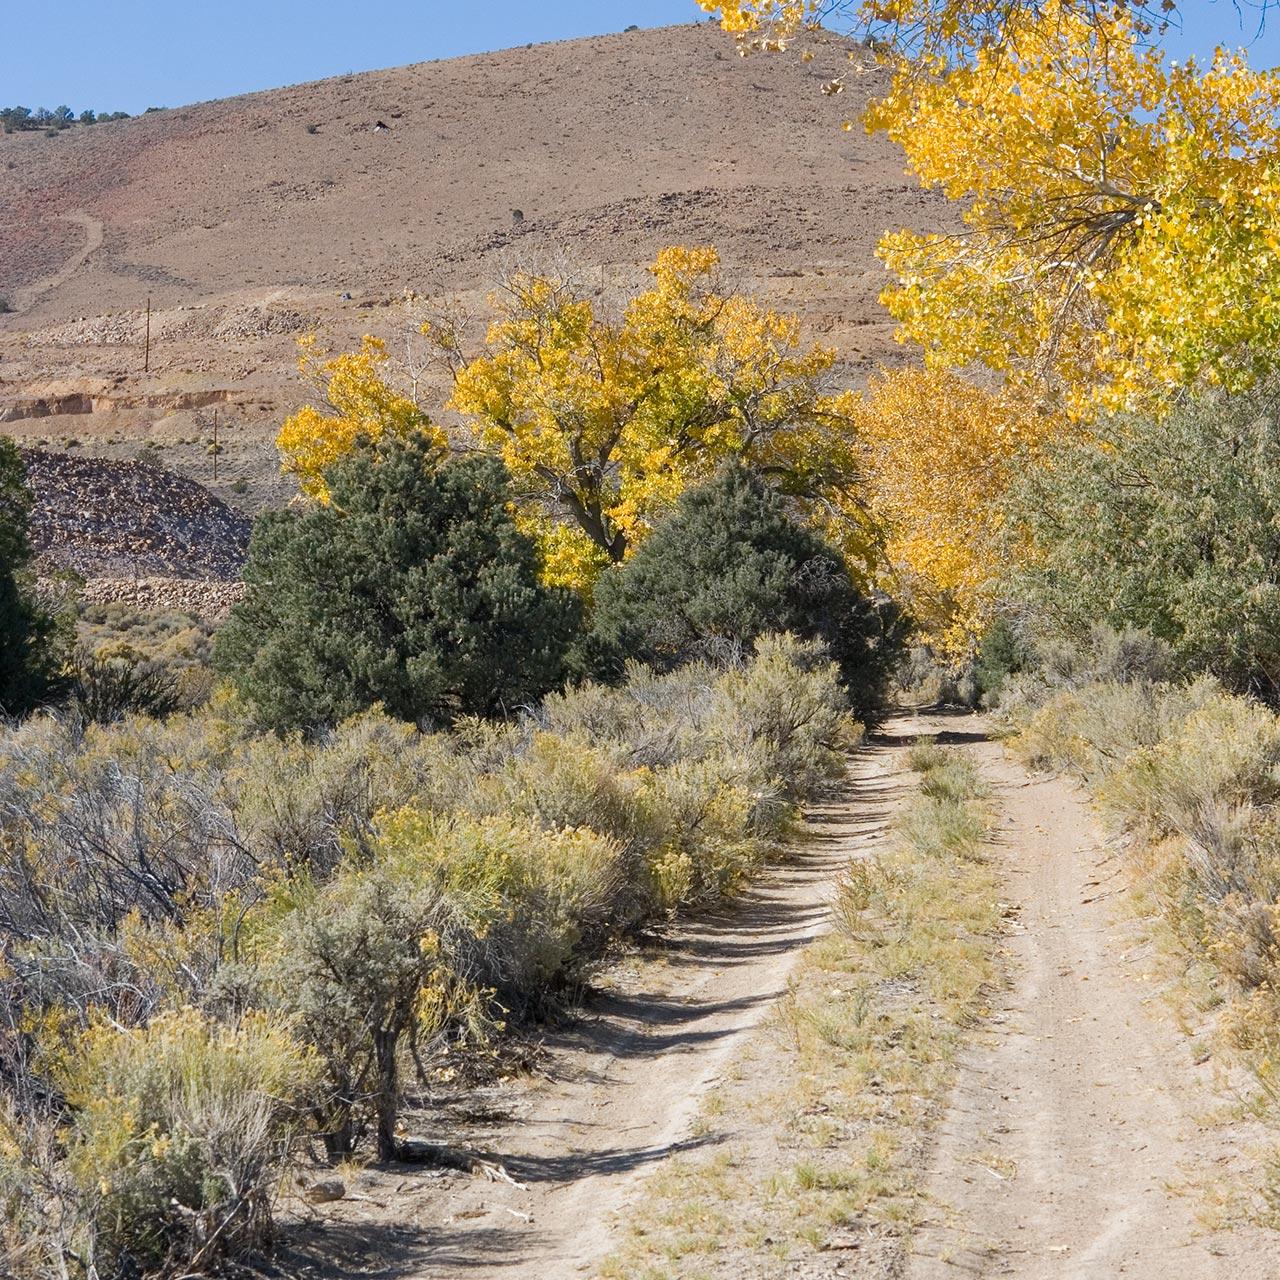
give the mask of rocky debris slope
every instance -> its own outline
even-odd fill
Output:
[[[45,563],[70,568],[88,577],[196,579],[235,582],[239,577],[247,552],[251,521],[196,483],[154,465],[66,455],[44,450],[24,451],[28,483],[34,498],[31,528],[33,548]]]
[[[87,581],[80,598],[87,604],[125,604],[142,613],[180,613],[214,622],[220,622],[244,594],[244,583],[215,580],[155,577],[128,578],[98,577]]]
[[[151,337],[154,342],[223,340],[233,341],[299,333],[317,325],[314,318],[292,307],[265,303],[237,306],[179,306],[165,310],[156,309],[151,315]],[[66,324],[34,330],[25,336],[28,347],[35,349],[120,346],[142,343],[146,330],[146,313],[142,310],[131,310],[105,315],[80,317]]]

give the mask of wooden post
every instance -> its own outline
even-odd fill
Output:
[[[213,420],[213,481],[216,485],[218,478],[218,456],[219,452],[218,433],[218,410],[215,406]]]
[[[148,295],[146,305],[145,339],[144,356],[144,372],[149,372],[150,325],[151,321],[151,299]]]

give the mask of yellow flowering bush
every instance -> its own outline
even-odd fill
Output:
[[[447,910],[459,913],[472,937],[470,969],[481,984],[493,988],[507,1005],[526,1011],[556,1000],[579,974],[580,967],[600,953],[604,938],[628,922],[618,907],[627,887],[617,843],[585,827],[543,828],[520,818],[440,816],[409,807],[383,818],[376,854],[393,881],[437,883],[448,902]]]
[[[287,1022],[251,1011],[234,1023],[223,1023],[196,1009],[184,1008],[160,1014],[143,1027],[125,1028],[99,1020],[78,1033],[57,1022],[45,1023],[45,1070],[63,1094],[70,1117],[65,1133],[64,1195],[81,1200],[82,1245],[103,1275],[123,1257],[150,1269],[173,1266],[196,1268],[265,1241],[270,1232],[271,1208],[299,1110],[317,1078],[315,1056],[295,1039]]]

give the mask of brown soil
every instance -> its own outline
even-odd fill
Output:
[[[714,243],[734,281],[805,318],[808,335],[837,349],[845,378],[857,381],[874,365],[902,359],[876,297],[885,280],[873,247],[887,227],[939,225],[942,203],[919,189],[889,142],[839,128],[884,81],[873,66],[858,67],[843,95],[825,98],[820,86],[848,67],[849,44],[816,36],[811,64],[792,56],[740,59],[725,34],[705,23],[526,48],[339,78],[66,131],[0,136],[0,295],[16,310],[0,317],[0,418],[7,432],[30,441],[78,439],[86,451],[131,458],[146,440],[163,448],[162,462],[204,483],[214,479],[207,445],[215,406],[220,414],[219,493],[252,510],[288,497],[270,444],[282,417],[308,395],[295,370],[295,338],[314,326],[339,350],[369,331],[404,344],[404,291],[455,298],[476,315],[500,272],[511,263],[561,265],[608,294],[636,284],[660,247],[674,243]],[[147,298],[152,305],[150,371],[142,372]]]
[[[355,1197],[311,1212],[309,1227],[293,1232],[295,1270],[316,1275],[333,1267],[383,1277],[557,1279],[591,1274],[622,1236],[643,1179],[734,1135],[699,1115],[710,1092],[729,1096],[729,1114],[758,1116],[762,1082],[785,1090],[775,1036],[760,1023],[785,992],[804,944],[826,927],[832,879],[847,860],[874,853],[907,789],[901,752],[916,733],[937,732],[975,752],[994,788],[1013,927],[1008,942],[1009,991],[960,1064],[958,1084],[936,1143],[907,1142],[899,1154],[927,1169],[925,1220],[908,1256],[897,1233],[869,1223],[851,1239],[785,1258],[731,1244],[663,1274],[750,1278],[863,1276],[867,1280],[1016,1276],[1031,1280],[1110,1280],[1114,1277],[1259,1280],[1280,1275],[1279,1238],[1257,1227],[1211,1232],[1197,1221],[1213,1178],[1237,1174],[1257,1133],[1241,1123],[1207,1119],[1221,1099],[1146,979],[1146,951],[1117,909],[1122,883],[1087,807],[1069,785],[1030,778],[982,736],[980,721],[911,716],[855,758],[848,795],[814,814],[814,838],[731,911],[679,926],[662,945],[609,969],[581,1021],[548,1037],[542,1078],[507,1083],[470,1100],[441,1128],[438,1113],[424,1114],[421,1137],[463,1153],[461,1168],[367,1169],[349,1185]],[[750,1138],[759,1161],[790,1168],[794,1128],[784,1119],[763,1120]]]

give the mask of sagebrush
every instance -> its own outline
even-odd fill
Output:
[[[0,735],[0,1089],[0,1228],[6,1273],[27,1278],[184,1274],[267,1243],[280,1172],[303,1143],[317,1143],[338,1160],[370,1144],[383,1160],[399,1155],[404,1085],[440,1064],[484,1063],[507,1029],[571,1001],[595,963],[625,934],[678,908],[734,892],[791,834],[799,805],[837,777],[856,734],[835,667],[818,646],[785,636],[761,639],[754,657],[727,670],[695,663],[663,676],[637,666],[616,689],[586,684],[506,723],[461,718],[449,732],[425,733],[372,709],[319,736],[257,734],[232,695],[165,720],[38,715]]]

